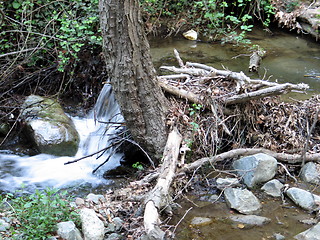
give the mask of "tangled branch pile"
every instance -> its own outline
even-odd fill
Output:
[[[197,157],[212,155],[235,148],[256,147],[262,147],[276,152],[299,153],[306,151],[313,153],[320,150],[320,105],[319,96],[315,96],[306,101],[282,102],[279,95],[294,90],[304,91],[309,87],[305,84],[280,84],[263,80],[252,80],[244,74],[223,70],[218,70],[202,64],[188,63],[184,64],[176,51],[176,56],[179,62],[180,68],[174,67],[161,67],[161,69],[173,71],[179,74],[159,76],[159,81],[164,90],[170,93],[188,101],[179,100],[171,97],[172,106],[169,121],[173,123],[178,123],[180,133],[184,133],[184,144],[193,149]]]

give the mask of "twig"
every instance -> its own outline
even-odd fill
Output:
[[[292,175],[290,173],[286,167],[285,166],[285,165],[279,162],[277,164],[283,167],[287,174],[293,179],[295,179],[293,180],[297,183],[298,182],[296,178]]]
[[[107,150],[120,143],[122,141],[118,141],[115,143],[113,143],[107,147],[97,151],[93,153],[77,159],[70,161],[69,161],[63,164],[66,165],[71,164],[79,161],[92,156],[99,153]]]
[[[44,49],[42,48],[36,47],[38,48],[33,48],[25,49],[13,52],[2,54],[0,55],[0,59],[1,58],[12,55],[20,54],[26,52],[37,50]]]
[[[190,207],[184,214],[182,217],[175,226],[172,232],[175,233],[176,230],[178,226],[183,220],[189,212],[190,211],[194,208],[192,207]]]
[[[309,146],[309,142],[313,131],[316,125],[319,113],[320,110],[318,108],[316,113],[315,113],[312,125],[308,132],[308,134],[306,140],[305,146],[302,154],[302,161],[301,166],[304,166],[306,159],[306,153],[308,150]],[[308,120],[307,123],[308,125]]]

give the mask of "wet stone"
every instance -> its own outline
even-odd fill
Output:
[[[270,181],[266,183],[265,183],[261,189],[267,194],[274,197],[281,197],[282,191],[282,189],[284,185],[279,181],[275,179],[274,179]]]
[[[310,211],[314,211],[318,209],[320,207],[315,203],[320,202],[320,196],[313,194],[305,190],[294,187],[291,187],[293,188],[289,188],[286,192],[286,195],[297,205],[306,210]]]
[[[266,224],[270,222],[272,220],[270,219],[265,217],[253,215],[234,215],[229,217],[232,221],[239,222],[245,224],[257,226],[261,226]]]
[[[230,208],[234,209],[241,213],[246,214],[252,214],[256,213],[260,210],[261,206],[261,205],[259,201],[252,192],[246,189],[232,188],[229,188],[225,189],[224,194],[227,204]]]
[[[191,225],[201,226],[209,224],[213,221],[211,218],[201,217],[194,217],[191,221]]]
[[[318,224],[311,228],[301,233],[300,233],[294,237],[294,239],[301,240],[316,240],[320,239],[320,223],[318,223]]]

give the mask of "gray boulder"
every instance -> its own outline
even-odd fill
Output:
[[[258,184],[265,182],[271,179],[275,176],[277,168],[277,160],[273,157],[262,153],[257,154],[241,158],[241,159],[234,161],[233,166],[234,169],[237,170],[238,175],[242,177],[244,182],[249,188],[253,188]]]
[[[59,103],[51,99],[35,95],[30,95],[25,101],[23,105],[21,115],[25,122],[25,132],[28,138],[33,142],[35,146],[40,152],[60,156],[71,156],[75,155],[78,149],[79,141],[79,136],[72,121],[64,112]]]
[[[57,224],[57,228],[58,228],[57,232],[60,237],[66,240],[82,240],[81,234],[79,230],[76,227],[74,223],[75,222],[69,221],[67,222],[61,222]]]
[[[302,232],[294,237],[295,239],[300,240],[319,240],[320,238],[320,223],[318,223],[318,224],[309,229],[305,230],[307,231]]]
[[[249,225],[256,226],[261,226],[266,224],[272,221],[271,220],[271,219],[265,217],[253,215],[235,215],[228,217],[233,221],[238,222]]]
[[[308,162],[302,167],[300,177],[301,175],[301,179],[306,182],[315,184],[319,184],[320,180],[320,174],[318,170],[319,166],[319,165],[312,162]]]
[[[286,195],[296,204],[302,208],[309,211],[314,211],[318,209],[319,207],[320,206],[315,203],[320,202],[320,196],[313,194],[305,190],[294,187],[291,187],[293,188],[289,188],[286,192]]]
[[[82,231],[84,235],[84,239],[87,240],[103,240],[104,238],[105,231],[104,227],[104,223],[98,218],[94,210],[86,208],[82,208],[80,211],[80,217],[82,225]]]
[[[260,188],[267,194],[274,197],[281,197],[282,189],[284,185],[279,181],[275,179],[269,181],[262,186],[264,187]]]
[[[260,210],[261,206],[259,200],[255,197],[253,193],[246,189],[232,188],[229,188],[225,189],[224,194],[227,204],[230,208],[234,209],[241,213],[246,214],[252,214],[256,213]]]

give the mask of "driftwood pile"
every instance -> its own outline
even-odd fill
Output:
[[[250,78],[242,72],[238,73],[226,70],[219,70],[203,64],[195,63],[184,63],[176,50],[175,54],[180,67],[162,66],[162,70],[174,72],[176,74],[159,76],[158,80],[160,85],[169,95],[172,105],[168,121],[172,131],[169,135],[160,168],[133,184],[142,186],[157,178],[156,186],[144,196],[144,227],[147,239],[163,239],[169,234],[161,229],[160,213],[164,212],[172,214],[170,206],[172,202],[170,192],[170,186],[175,177],[194,171],[206,164],[216,167],[218,163],[238,157],[262,152],[270,155],[285,163],[292,164],[303,164],[307,161],[318,161],[320,157],[320,96],[315,96],[307,101],[298,101],[290,103],[281,102],[279,95],[293,91],[298,91],[302,92],[308,89],[308,85],[287,83],[281,84],[264,80]],[[191,150],[192,162],[185,165],[186,152]]]

